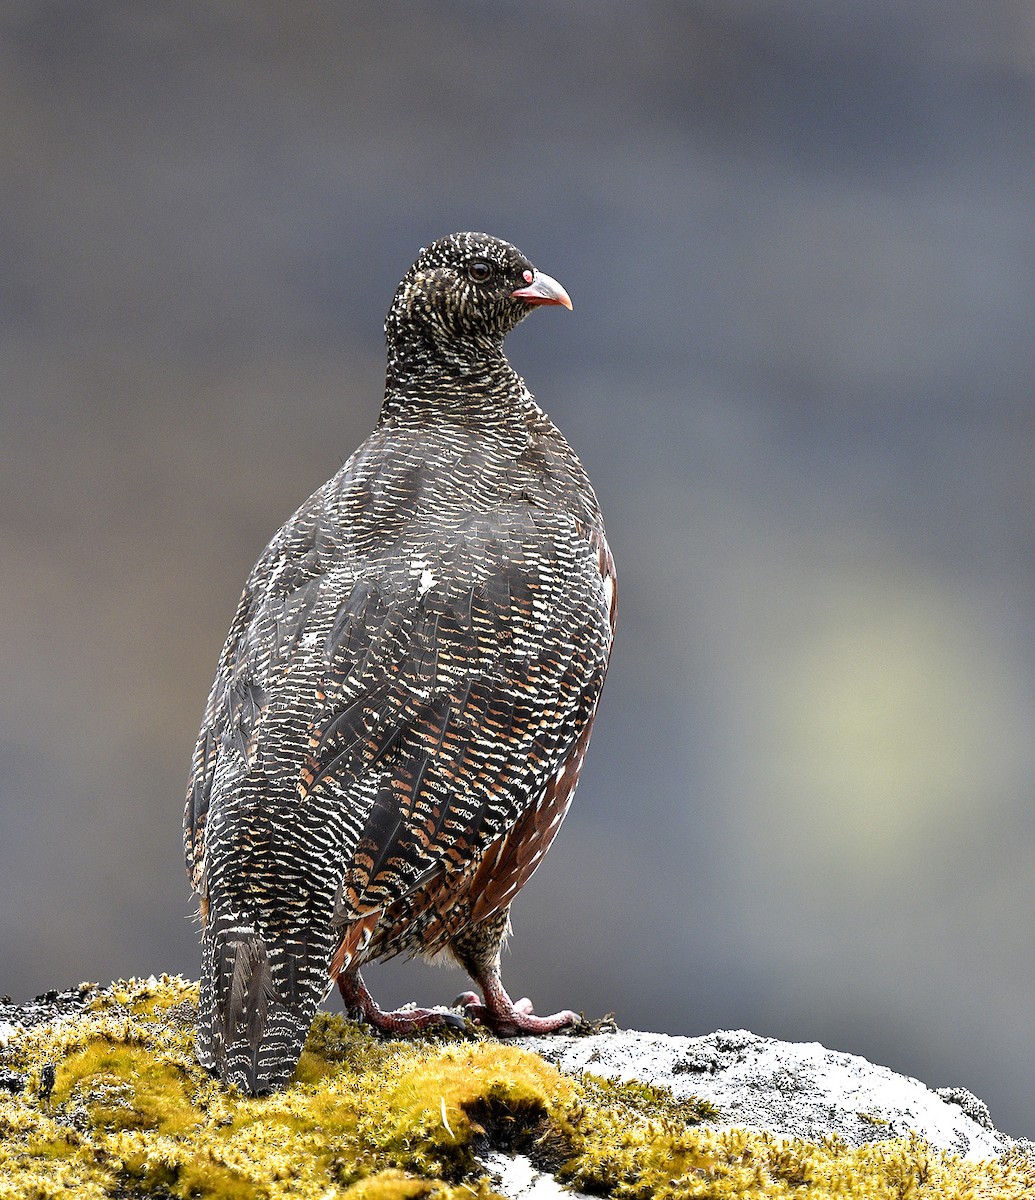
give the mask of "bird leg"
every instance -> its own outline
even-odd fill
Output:
[[[454,1014],[432,1009],[410,1008],[386,1012],[379,1008],[367,988],[358,970],[341,973],[337,978],[337,984],[348,1014],[370,1025],[382,1034],[402,1037],[429,1028],[450,1028],[465,1030],[464,1019]]]
[[[563,1010],[549,1016],[535,1016],[531,1000],[526,998],[513,1002],[503,986],[498,969],[474,976],[476,982],[483,992],[484,1002],[473,992],[466,992],[457,998],[456,1004],[462,1006],[468,1018],[488,1028],[501,1037],[508,1037],[549,1033],[575,1025],[580,1019],[578,1014],[570,1010]]]
[[[473,992],[462,993],[453,1004],[463,1008],[468,1018],[488,1028],[501,1037],[551,1033],[576,1024],[580,1018],[574,1011],[566,1010],[547,1016],[534,1015],[532,1002],[527,997],[513,1002],[503,986],[500,971],[501,946],[509,927],[509,910],[505,909],[484,923],[469,928],[456,936],[450,944],[450,950],[482,991],[483,1001]]]

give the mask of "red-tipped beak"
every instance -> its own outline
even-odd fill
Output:
[[[565,289],[553,278],[537,270],[528,286],[516,290],[511,293],[512,298],[519,299],[530,305],[561,305],[571,311],[572,303]]]

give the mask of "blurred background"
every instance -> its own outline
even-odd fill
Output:
[[[586,462],[604,508],[622,584],[619,638],[580,793],[548,861],[518,902],[504,979],[546,1012],[567,1005],[642,1028],[691,1034],[738,1027],[862,1054],[932,1084],[971,1087],[1008,1133],[1035,1135],[1035,804],[1035,188],[1035,11],[1027,0],[781,0],[620,3],[204,3],[13,0],[0,16],[0,990],[21,1000],[53,986],[165,970],[196,974],[200,958],[180,849],[181,805],[197,724],[245,574],[279,523],[347,457],[376,420],[383,380],[382,321],[396,283],[423,243],[458,228],[504,235],[570,290],[576,309],[536,313],[508,342],[511,359]],[[418,964],[389,964],[367,974],[381,1003],[450,1002],[464,978]]]

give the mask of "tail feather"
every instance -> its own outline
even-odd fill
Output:
[[[275,970],[275,960],[285,956],[275,943],[271,946],[252,925],[241,923],[212,923],[206,930],[198,1018],[197,1051],[201,1064],[250,1095],[262,1095],[285,1084],[294,1071],[321,996],[310,989],[299,989],[295,969]]]

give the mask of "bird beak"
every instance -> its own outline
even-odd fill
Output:
[[[511,297],[521,300],[530,305],[561,305],[571,311],[572,303],[565,289],[553,278],[539,271],[535,271],[532,281],[527,287],[519,288],[511,293]]]

